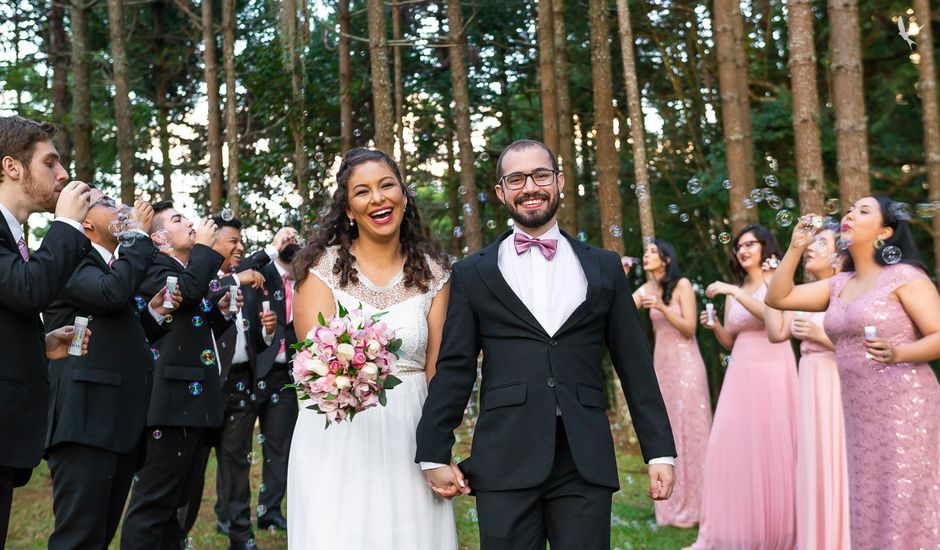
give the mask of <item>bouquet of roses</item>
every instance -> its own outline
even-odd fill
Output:
[[[339,303],[337,315],[326,319],[320,314],[318,318],[319,326],[314,326],[302,341],[292,346],[297,352],[294,357],[292,375],[300,399],[313,401],[308,407],[326,416],[326,427],[347,419],[351,421],[355,414],[378,405],[386,406],[386,392],[402,382],[394,374],[401,342],[387,326],[378,320],[384,312],[367,318],[360,307],[350,312]]]

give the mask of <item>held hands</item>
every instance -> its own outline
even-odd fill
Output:
[[[813,214],[808,214],[801,217],[794,228],[790,243],[790,248],[801,251],[811,244],[814,240],[816,236],[824,227],[824,219],[820,216]]]
[[[825,334],[823,328],[817,324],[804,317],[795,317],[791,326],[791,334],[799,340],[809,340],[818,342],[823,341]]]
[[[166,316],[178,308],[182,300],[181,292],[178,285],[177,286],[174,292],[171,296],[171,300],[174,305],[170,308],[164,307],[164,302],[167,289],[165,285],[152,299],[149,304],[152,309],[159,315]]]
[[[439,496],[448,500],[454,497],[458,494],[470,494],[470,487],[462,472],[455,463],[450,465],[427,470],[424,470],[424,474],[431,489]]]
[[[249,285],[255,289],[262,289],[265,282],[264,276],[259,272],[253,269],[249,269],[242,272],[237,273],[239,282],[244,285]]]
[[[645,295],[640,297],[640,307],[643,309],[655,309],[662,310],[664,309],[663,305],[658,296],[654,295]]]
[[[208,247],[212,247],[216,242],[218,234],[218,228],[215,222],[211,218],[200,220],[198,227],[196,229],[196,244],[201,244]]]
[[[229,308],[231,303],[232,296],[231,295],[231,291],[227,291],[221,298],[217,304],[219,309],[223,314],[228,315]],[[242,292],[238,290],[236,298],[236,304],[239,310],[244,304]]]
[[[74,326],[65,326],[45,334],[45,350],[47,359],[52,360],[66,358],[68,355],[68,350],[74,335]],[[92,331],[86,328],[83,342],[82,343],[82,356],[87,355],[89,342]]]
[[[268,335],[274,334],[276,327],[277,317],[275,311],[260,312],[259,317],[264,328],[264,333]]]
[[[154,212],[153,208],[149,202],[138,200],[135,204],[134,208],[131,214],[131,219],[137,221],[142,232],[149,234],[150,233]]]
[[[699,318],[700,324],[705,328],[709,330],[714,330],[721,325],[716,310],[714,322],[709,322],[707,311],[701,311]]]
[[[294,228],[288,227],[284,227],[276,233],[273,239],[272,244],[276,250],[281,251],[287,244],[297,244],[299,240],[299,233]]]
[[[897,349],[891,345],[888,341],[882,338],[874,337],[876,338],[865,338],[865,351],[871,356],[871,360],[885,364],[890,364],[897,363]]]
[[[55,217],[61,217],[76,221],[80,224],[83,222],[90,207],[90,201],[91,191],[88,185],[80,181],[72,181],[62,189],[56,204],[55,211]]]
[[[773,274],[779,265],[779,260],[776,255],[772,255],[762,263],[762,272]]]
[[[667,464],[652,464],[648,466],[648,470],[650,485],[648,491],[648,495],[651,499],[661,501],[669,499],[673,492],[675,481],[675,471],[674,466]]]

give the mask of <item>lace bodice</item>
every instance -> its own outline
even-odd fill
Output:
[[[428,336],[427,318],[433,299],[449,279],[451,272],[428,256],[427,261],[433,276],[427,292],[422,292],[420,288],[405,286],[404,273],[400,271],[384,288],[374,284],[363,273],[357,273],[358,282],[351,282],[345,286],[339,286],[339,276],[332,272],[338,255],[338,246],[328,247],[309,272],[325,283],[332,290],[335,301],[349,310],[358,308],[360,304],[366,316],[382,312],[388,312],[381,319],[403,341],[399,354],[398,369],[400,374],[419,373],[424,371]]]

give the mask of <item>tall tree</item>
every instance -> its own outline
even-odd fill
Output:
[[[367,0],[368,24],[374,119],[375,147],[391,155],[394,155],[394,145],[393,104],[389,70],[388,46],[386,18],[383,0]]]
[[[722,122],[728,175],[732,186],[729,195],[729,206],[732,228],[737,231],[747,224],[756,220],[756,211],[743,206],[754,185],[753,149],[748,91],[748,74],[743,42],[743,19],[740,9],[740,0],[713,0],[713,22],[718,66]]]
[[[216,55],[216,40],[213,15],[212,0],[201,0],[201,18],[204,47],[204,78],[207,89],[208,119],[207,135],[207,143],[209,158],[210,209],[214,212],[221,208],[223,197],[223,188],[220,103],[219,93],[218,70]]]
[[[58,149],[61,159],[62,165],[68,169],[71,163],[71,135],[69,125],[64,123],[68,118],[71,102],[68,86],[69,64],[69,45],[64,23],[65,5],[58,1],[52,0],[50,4],[48,33],[46,38],[48,54],[51,62],[52,70],[53,117],[59,124],[59,131],[57,135]]]
[[[463,20],[460,0],[447,0],[448,36],[451,85],[453,90],[454,108],[453,112],[459,152],[461,198],[464,212],[464,242],[471,253],[482,248],[482,232],[475,179],[475,157],[471,140],[468,75],[465,37],[463,33]]]
[[[402,178],[406,177],[407,162],[405,160],[405,152],[403,134],[404,122],[403,118],[404,94],[402,55],[402,47],[399,43],[403,37],[401,7],[397,1],[393,6],[392,28],[393,38],[396,42],[394,49],[394,119],[398,154],[397,159],[401,172]]]
[[[655,233],[652,209],[650,199],[651,193],[648,169],[643,115],[641,106],[634,50],[634,40],[628,0],[617,0],[619,32],[629,117],[634,164],[636,186],[642,234],[644,245],[655,238]]]
[[[936,82],[936,70],[934,57],[931,13],[929,0],[914,0],[914,10],[916,19],[920,28],[917,41],[918,45],[917,50],[920,55],[920,61],[918,65],[919,79],[918,92],[923,107],[922,116],[923,122],[929,195],[934,211],[932,222],[932,231],[936,271],[940,274],[940,215],[937,211],[940,204],[940,115],[938,109]]]
[[[800,205],[802,213],[823,213],[825,186],[819,123],[819,107],[814,40],[812,0],[789,0],[787,17],[790,77],[793,97],[793,118],[797,179]]]
[[[542,118],[543,143],[554,153],[558,155],[559,145],[558,120],[554,45],[553,15],[552,6],[554,0],[538,0],[538,14],[537,37],[539,59],[538,70]]]
[[[171,176],[172,172],[172,163],[170,157],[169,128],[169,106],[168,102],[169,82],[170,81],[166,47],[166,15],[167,4],[166,0],[156,0],[151,5],[154,28],[153,32],[154,54],[155,60],[154,71],[155,87],[154,91],[159,141],[159,147],[161,154],[161,163],[160,170],[162,182],[162,195],[165,200],[170,200],[173,196]]]
[[[589,9],[590,28],[591,62],[593,89],[595,142],[597,151],[597,174],[599,194],[599,204],[602,240],[604,248],[623,254],[624,248],[622,237],[622,203],[619,187],[619,177],[620,165],[613,128],[614,121],[611,62],[609,44],[609,26],[606,0],[590,0]]]
[[[237,107],[236,70],[234,49],[236,26],[235,20],[236,0],[222,0],[223,59],[225,74],[226,89],[225,102],[225,135],[227,147],[228,164],[227,169],[228,203],[236,216],[239,216],[238,161],[238,140]]]
[[[91,100],[90,92],[91,88],[88,19],[88,11],[85,0],[71,0],[70,9],[70,18],[72,34],[72,60],[73,134],[76,179],[88,182],[94,178],[94,167],[92,149]]]
[[[113,77],[115,90],[114,103],[117,131],[116,136],[120,173],[121,200],[126,204],[133,204],[135,192],[134,177],[134,158],[135,152],[133,127],[129,94],[130,89],[126,45],[124,34],[124,10],[122,0],[108,0],[108,23],[111,48]]]
[[[305,205],[311,200],[309,187],[307,181],[307,157],[304,142],[305,137],[304,115],[304,92],[303,85],[305,69],[303,58],[299,51],[300,47],[300,36],[298,30],[298,7],[297,0],[283,0],[281,4],[280,20],[284,50],[285,65],[291,80],[291,100],[287,114],[294,147],[293,157],[294,163],[293,180],[297,191],[301,196]]]
[[[566,49],[568,41],[565,26],[565,0],[552,0],[554,56],[557,99],[559,146],[557,153],[562,171],[565,173],[566,187],[562,194],[561,205],[558,217],[562,229],[573,235],[578,232],[577,207],[577,164],[575,160],[574,136]]]
[[[831,58],[830,69],[834,104],[838,170],[840,187],[840,196],[843,206],[847,207],[859,198],[870,193],[870,182],[866,114],[864,101],[861,46],[860,38],[858,4],[857,0],[828,0],[830,31],[829,45]]]
[[[350,19],[349,0],[338,0],[338,18],[340,33],[338,42],[340,102],[340,118],[342,149],[343,154],[353,147],[351,76],[350,43]]]

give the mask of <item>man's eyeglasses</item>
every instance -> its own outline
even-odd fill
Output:
[[[113,208],[117,207],[117,202],[113,199],[107,196],[103,196],[91,204],[89,209],[98,206],[103,206],[109,208]]]
[[[541,168],[529,173],[517,172],[502,176],[499,180],[500,185],[509,190],[518,190],[523,188],[530,177],[536,186],[544,187],[551,186],[556,180],[559,170]]]

